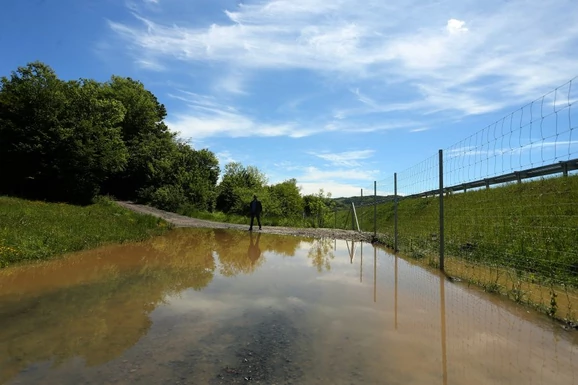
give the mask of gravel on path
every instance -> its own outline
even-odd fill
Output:
[[[123,207],[139,213],[152,215],[161,218],[177,227],[204,228],[227,229],[231,229],[243,231],[248,231],[248,224],[246,225],[218,222],[199,219],[185,216],[144,205],[137,204],[129,201],[117,201],[116,203]],[[369,242],[373,242],[373,233],[367,232],[359,232],[351,230],[324,228],[312,228],[268,227],[265,226],[257,232],[270,234],[289,235],[316,238],[328,238]]]

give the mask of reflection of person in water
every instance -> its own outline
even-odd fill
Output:
[[[252,263],[253,265],[259,259],[261,255],[261,251],[259,245],[259,241],[261,234],[257,232],[256,239],[254,242],[254,237],[252,233],[251,232],[250,239],[250,244],[248,250],[248,256]]]
[[[262,205],[260,201],[258,200],[256,195],[254,195],[252,200],[250,204],[250,210],[251,218],[250,227],[249,231],[252,231],[255,216],[257,220],[259,226],[259,230],[261,230],[260,213],[261,215],[262,209]]]

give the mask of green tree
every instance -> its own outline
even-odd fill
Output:
[[[166,109],[142,83],[129,78],[114,76],[105,84],[86,79],[65,82],[59,79],[50,67],[40,62],[35,62],[19,68],[8,78],[0,78],[0,165],[14,164],[14,167],[0,167],[0,193],[21,196],[81,203],[88,202],[98,193],[107,193],[122,199],[133,199],[165,209],[175,211],[185,204],[192,205],[199,210],[213,210],[217,195],[216,187],[220,172],[217,157],[207,149],[195,150],[186,143],[179,140],[163,121],[166,116]],[[258,175],[257,169],[245,168],[246,180]],[[252,181],[243,186],[254,186]]]
[[[313,194],[307,195],[303,197],[305,209],[305,214],[309,219],[310,224],[317,227],[322,227],[324,223],[325,216],[329,213],[334,206],[334,202],[331,198],[331,193],[326,193],[321,188],[317,194]]]
[[[185,205],[192,206],[194,209],[204,211],[213,209],[216,193],[216,186],[219,174],[218,160],[212,152],[206,149],[196,151],[187,144],[179,141],[172,149],[173,151],[162,164],[162,168],[157,168],[158,174],[154,179],[155,183],[140,190],[138,196],[143,201],[165,210],[176,211]]]
[[[120,171],[127,162],[127,150],[122,140],[119,124],[124,118],[125,110],[121,104],[107,98],[101,85],[93,81],[85,80],[62,82],[50,67],[40,62],[33,62],[14,71],[10,78],[2,77],[0,81],[0,164],[13,164],[15,167],[2,167],[0,193],[46,199],[84,203],[88,202],[98,193],[100,185],[110,173]]]
[[[141,82],[117,76],[112,76],[110,81],[105,84],[106,91],[110,99],[119,101],[126,108],[126,114],[121,124],[123,140],[129,151],[129,157],[127,165],[122,171],[114,174],[104,186],[103,191],[123,199],[137,199],[140,191],[152,187],[160,187],[170,171],[171,158],[176,152],[175,134],[170,132],[163,120],[166,116],[166,109],[150,91],[146,90]]]
[[[209,151],[208,149],[194,150],[186,144],[180,144],[179,148],[184,154],[183,156],[186,161],[183,166],[188,173],[188,176],[183,184],[186,186],[187,199],[199,210],[206,210],[213,211],[217,194],[216,188],[220,172],[218,160],[213,152]]]
[[[225,165],[223,178],[218,187],[218,194],[216,202],[216,208],[222,212],[243,215],[248,213],[249,204],[252,198],[253,194],[257,194],[262,200],[267,180],[266,176],[257,167],[251,166],[246,167],[237,162],[232,162]]]
[[[271,201],[276,203],[275,208],[275,215],[276,215],[288,218],[296,218],[301,216],[304,208],[304,201],[300,193],[300,189],[297,185],[297,180],[293,178],[283,182],[270,186],[269,191]],[[273,208],[269,209],[273,211]]]

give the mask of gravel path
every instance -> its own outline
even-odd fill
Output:
[[[148,214],[161,218],[178,227],[205,228],[233,229],[244,231],[248,231],[248,224],[244,225],[211,221],[193,218],[169,212],[144,205],[137,204],[127,201],[117,201],[117,204],[139,213]],[[350,240],[371,242],[373,239],[373,233],[363,232],[358,232],[350,230],[333,229],[327,228],[302,228],[280,227],[265,227],[258,232],[270,234],[289,235],[317,238],[328,238]]]

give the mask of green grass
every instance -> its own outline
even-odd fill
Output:
[[[103,244],[142,240],[154,235],[161,234],[168,230],[169,225],[162,220],[148,215],[141,215],[120,207],[107,198],[99,198],[94,204],[87,206],[78,206],[56,203],[47,203],[40,201],[31,201],[8,197],[0,197],[0,268],[20,261],[35,260],[43,260],[66,253],[95,247]]]
[[[448,258],[460,258],[475,263],[507,268],[516,272],[519,278],[542,284],[561,284],[578,287],[578,176],[569,176],[528,182],[450,195],[444,197],[445,253]],[[437,258],[439,254],[439,197],[401,200],[398,205],[398,249],[409,256]],[[380,239],[387,247],[394,247],[394,203],[385,203],[377,207],[377,231]],[[356,208],[362,230],[373,231],[373,206]],[[338,213],[338,227],[351,228],[351,217],[346,225],[347,210]]]

